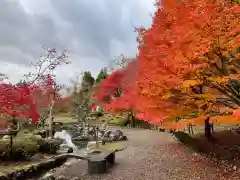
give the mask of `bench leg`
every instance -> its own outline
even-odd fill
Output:
[[[110,154],[107,158],[107,162],[111,165],[114,165],[115,163],[115,153]]]

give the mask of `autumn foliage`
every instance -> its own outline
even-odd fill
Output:
[[[22,119],[31,118],[34,125],[38,122],[40,116],[39,111],[42,107],[48,109],[51,102],[51,99],[53,95],[57,106],[61,105],[61,104],[69,102],[71,100],[68,98],[62,98],[60,94],[58,89],[54,89],[56,83],[50,75],[44,76],[34,84],[23,83],[19,85],[15,85],[4,83],[0,84],[0,101],[1,109],[0,113],[2,117],[16,117]]]
[[[238,84],[239,75],[240,35],[240,5],[229,0],[185,0],[183,1],[171,0],[156,1],[157,10],[153,18],[152,26],[148,29],[140,28],[137,30],[139,34],[137,39],[138,43],[138,54],[136,60],[130,63],[126,68],[117,70],[102,83],[96,97],[100,100],[111,97],[107,106],[113,110],[118,110],[122,108],[135,110],[138,118],[143,119],[153,124],[164,124],[167,126],[183,127],[187,124],[203,124],[204,120],[212,110],[217,111],[222,108],[227,107],[231,109],[238,108],[240,102]],[[226,123],[238,122],[238,118],[221,118],[216,117],[211,121]],[[178,117],[186,117],[192,112],[196,113],[198,117],[194,119],[190,118],[180,122],[174,121]],[[117,88],[121,88],[123,92],[119,97],[114,97]]]
[[[6,83],[7,76],[3,74],[0,74],[0,116],[2,120],[9,118],[27,119],[31,118],[32,124],[36,124],[41,119],[42,113],[42,108],[46,109],[48,116],[49,112],[49,108],[53,103],[58,106],[72,100],[69,98],[62,98],[59,92],[62,87],[56,83],[55,79],[52,73],[59,65],[65,64],[69,64],[68,56],[66,50],[60,53],[54,48],[43,48],[48,53],[34,63],[30,64],[36,69],[36,73],[31,73],[25,74],[26,80],[22,81],[17,84]]]
[[[22,86],[20,87],[16,85],[6,84],[1,84],[0,87],[1,96],[0,94],[1,112],[1,116],[14,116],[22,118],[27,118],[31,117],[34,124],[37,122],[38,118],[38,113],[37,106],[31,93],[30,94],[31,89],[27,86]]]

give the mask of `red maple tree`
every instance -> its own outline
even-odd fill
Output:
[[[1,105],[0,115],[4,118],[8,116],[13,117],[19,117],[23,119],[30,118],[32,119],[32,123],[35,124],[39,121],[40,111],[39,111],[41,107],[45,107],[49,108],[50,104],[49,101],[54,102],[60,103],[65,102],[70,100],[67,98],[61,98],[59,91],[61,88],[61,86],[57,85],[51,73],[52,71],[62,64],[69,64],[68,56],[65,50],[61,54],[54,48],[49,49],[45,48],[47,54],[39,59],[34,65],[32,62],[32,66],[36,68],[36,73],[29,73],[25,75],[27,79],[23,83],[15,84],[5,83],[1,80],[6,80],[5,75],[0,74],[1,79],[0,90],[0,107]]]
[[[112,95],[117,87],[123,87],[124,90],[121,96],[112,101],[109,106],[114,109],[123,108],[129,108],[129,100],[137,113],[138,117],[154,124],[158,124],[182,115],[186,115],[192,111],[197,111],[206,110],[213,107],[215,100],[213,97],[217,94],[225,93],[225,91],[220,92],[218,87],[224,87],[229,79],[239,78],[239,73],[231,74],[222,74],[212,73],[213,66],[218,66],[224,57],[227,57],[228,63],[228,67],[233,67],[234,65],[229,57],[237,49],[239,49],[240,40],[239,35],[240,20],[239,15],[239,5],[229,0],[218,0],[214,1],[208,0],[188,0],[182,1],[172,0],[156,1],[157,10],[153,19],[153,23],[151,28],[147,29],[142,28],[138,29],[139,35],[137,39],[139,46],[138,48],[139,52],[136,59],[137,66],[133,70],[130,63],[125,69],[120,69],[107,78],[100,87],[99,96],[106,94]],[[123,81],[124,77],[128,77],[129,73],[126,69],[130,69],[137,75],[128,79],[128,81]],[[208,86],[208,93],[201,91],[203,85]],[[213,58],[209,58],[208,53],[214,53]],[[224,81],[225,85],[220,83],[219,78]],[[214,95],[212,90],[218,91]],[[238,55],[234,54],[236,60]]]
[[[23,118],[27,118],[31,117],[34,124],[37,122],[38,118],[38,113],[37,106],[31,93],[31,89],[30,87],[26,85],[22,86],[7,84],[2,83],[1,85],[0,83],[0,96],[1,112],[0,110],[1,116],[13,116]]]
[[[127,67],[119,70],[116,70],[99,85],[98,90],[96,94],[96,99],[99,101],[105,101],[104,109],[107,110],[114,111],[131,110],[135,109],[135,102],[136,93],[135,89],[137,85],[135,80],[137,75],[137,61],[133,60],[134,61],[130,61]]]

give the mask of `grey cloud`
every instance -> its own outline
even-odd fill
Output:
[[[138,3],[145,0],[55,0],[48,0],[52,6],[53,12],[37,14],[30,14],[26,12],[19,2],[21,0],[0,0],[0,61],[10,61],[17,64],[27,64],[40,56],[42,52],[41,47],[42,44],[49,46],[54,44],[61,49],[68,49],[72,54],[73,66],[76,71],[89,70],[95,74],[101,68],[107,65],[112,58],[112,56],[116,56],[122,53],[126,55],[134,55],[136,52],[136,35],[132,26],[131,22],[138,26],[141,25],[149,25],[151,20],[148,14],[149,9],[145,9],[144,4]],[[37,1],[33,4],[38,6]]]
[[[1,39],[0,43],[0,47],[3,52],[7,48],[8,50],[0,54],[1,60],[8,60],[14,62],[23,64],[27,64],[34,59],[40,56],[41,52],[40,49],[41,45],[50,40],[55,40],[55,29],[54,22],[50,19],[43,16],[30,16],[26,14],[20,4],[16,1],[1,0],[0,3],[0,39]],[[22,54],[22,57],[17,55]]]
[[[84,44],[83,48],[80,51],[86,55],[92,55],[96,53],[97,56],[108,57],[110,56],[110,44],[112,39],[116,39],[123,42],[126,38],[124,28],[125,24],[121,22],[121,8],[115,4],[116,5],[111,5],[113,1],[107,1],[110,3],[106,3],[106,1],[97,1],[99,4],[94,1],[73,1],[70,4],[69,1],[59,0],[60,1],[52,0],[53,7],[55,8],[58,13],[58,15],[67,21],[72,23],[74,31],[74,36],[79,39],[80,44]]]
[[[123,1],[115,0],[99,0],[95,1],[83,0],[80,1],[74,0],[69,3],[69,1],[61,0],[50,0],[53,6],[60,17],[66,21],[71,22],[72,26],[74,30],[74,37],[78,37],[79,42],[82,46],[81,53],[87,55],[85,56],[96,54],[97,57],[108,58],[112,56],[111,51],[112,40],[117,41],[124,44],[126,52],[121,53],[132,54],[135,52],[135,36],[134,29],[131,23],[133,22],[136,26],[143,25],[148,23],[150,18],[147,11],[145,13],[143,7],[138,6],[137,0],[121,0]],[[125,9],[127,9],[129,13],[129,17],[124,18],[125,14]]]

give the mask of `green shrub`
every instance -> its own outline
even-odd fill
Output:
[[[27,129],[24,129],[20,130],[17,134],[17,136],[23,136],[21,135],[25,136],[26,134],[30,134],[31,132],[31,131]]]
[[[12,150],[16,150],[15,151],[14,155],[15,154],[19,156],[26,157],[30,157],[37,153],[38,151],[39,145],[35,142],[30,139],[21,138],[17,138],[15,139],[14,139],[12,148],[14,149]]]
[[[10,145],[9,141],[5,140],[0,140],[0,159],[3,160],[9,160],[10,158]]]
[[[8,140],[0,140],[0,154],[1,160],[13,160],[26,159],[34,155],[38,152],[39,146],[38,144],[30,139],[22,138],[21,138],[18,137],[13,139],[12,149],[12,153],[11,155],[11,150],[10,141]]]
[[[39,130],[35,129],[33,132],[34,135],[39,135],[43,138],[47,138],[46,137],[48,133],[48,130],[42,129],[43,130],[37,129]]]
[[[62,126],[62,130],[67,130],[65,131],[69,130],[73,130],[77,128],[76,127],[67,125],[63,125],[65,126]]]
[[[63,141],[59,139],[40,139],[39,138],[38,143],[40,147],[39,146],[39,151],[43,153],[54,154],[56,153]]]
[[[103,116],[105,114],[103,112],[99,112],[95,111],[97,112],[92,112],[87,116],[92,117],[96,117],[97,118]]]
[[[128,122],[129,120],[127,118],[121,117],[115,117],[115,118],[109,121],[108,123],[114,125],[121,126],[125,126]]]
[[[48,154],[52,154],[56,153],[59,148],[60,148],[60,143],[61,145],[63,141],[59,139],[47,139],[43,138],[39,135],[35,135],[28,133],[30,134],[23,134],[19,137],[22,137],[26,139],[26,138],[36,143],[39,147],[39,152]]]
[[[14,160],[14,161],[19,160],[23,160],[28,158],[34,155],[39,152],[50,154],[52,154],[56,153],[63,141],[59,139],[46,139],[42,138],[40,135],[34,135],[30,133],[26,134],[25,133],[21,133],[16,136],[13,140],[12,149],[10,145],[10,140],[0,140],[0,160],[6,161],[11,160],[9,161]],[[11,152],[11,148],[12,150],[12,155]]]
[[[21,127],[25,129],[27,129],[31,131],[35,129],[35,126],[31,123],[31,119],[23,119],[25,120],[21,120]]]

